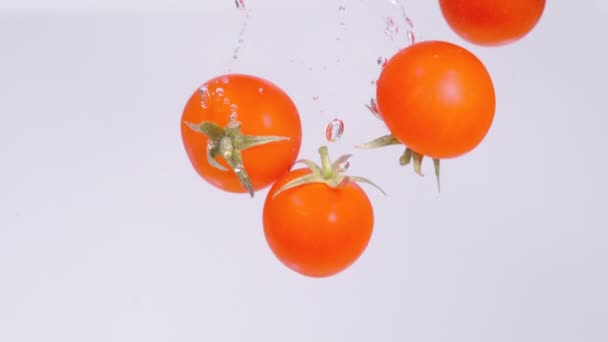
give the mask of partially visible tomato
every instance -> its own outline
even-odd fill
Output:
[[[301,274],[312,277],[325,277],[337,274],[352,265],[364,252],[372,235],[374,220],[372,204],[364,191],[355,181],[370,181],[357,177],[343,176],[335,166],[331,169],[326,162],[322,171],[303,168],[292,171],[284,176],[272,186],[267,196],[264,207],[263,218],[265,237],[273,253],[284,265]],[[286,187],[292,182],[304,177],[311,177],[299,185],[291,188]]]
[[[545,8],[545,0],[439,0],[442,13],[446,21],[455,33],[464,39],[472,43],[484,46],[496,46],[511,43],[520,39],[529,33],[537,24]]]
[[[450,43],[438,41],[427,41],[414,44],[400,51],[391,58],[382,71],[377,83],[376,93],[378,110],[391,133],[396,139],[418,154],[440,159],[457,157],[471,151],[484,139],[492,124],[495,112],[495,93],[491,77],[482,62],[468,50]]]
[[[189,158],[194,168],[203,179],[220,189],[230,192],[240,193],[249,191],[253,196],[253,191],[265,188],[287,173],[296,160],[301,144],[301,124],[298,111],[294,103],[286,93],[272,82],[252,75],[236,74],[229,74],[216,77],[206,82],[192,94],[183,111],[181,122],[182,139]],[[238,133],[233,137],[226,138],[226,133],[215,141],[201,132],[196,126],[204,122],[211,123],[216,130],[232,127],[232,133]],[[231,154],[230,160],[235,162],[231,166],[224,157],[225,147],[234,147],[238,150],[239,144],[246,147],[239,151],[228,149]],[[264,137],[276,137],[263,144],[247,147]],[[250,189],[243,185],[244,174],[250,182]],[[207,158],[211,147],[214,147],[214,158]],[[209,159],[220,165],[224,170],[214,166]]]

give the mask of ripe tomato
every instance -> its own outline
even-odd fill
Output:
[[[310,169],[296,169],[286,175],[273,185],[268,194],[264,205],[263,220],[265,237],[273,253],[284,265],[301,274],[312,277],[325,277],[337,274],[352,265],[362,254],[367,246],[372,234],[374,218],[372,205],[364,191],[353,180],[342,180],[335,188],[323,183],[309,183],[277,193],[288,182],[311,173]]]
[[[544,10],[546,0],[439,0],[442,13],[446,21],[453,31],[467,41],[484,46],[496,46],[511,43],[520,39],[531,31],[537,24]]]
[[[378,110],[391,133],[394,137],[413,151],[426,156],[439,159],[457,157],[474,149],[485,137],[493,121],[495,110],[495,93],[490,75],[480,60],[468,50],[450,43],[438,41],[427,41],[414,44],[400,51],[389,60],[378,79],[376,93]]]
[[[200,176],[212,185],[229,192],[241,193],[249,191],[253,197],[253,191],[267,187],[288,171],[296,160],[301,144],[301,122],[296,106],[284,91],[269,81],[255,76],[240,74],[229,74],[216,77],[208,81],[193,93],[184,108],[181,123],[182,140],[191,163]],[[203,122],[211,123],[217,136],[213,139],[203,134],[196,126]],[[223,132],[223,127],[232,127],[232,136],[227,137],[228,128]],[[264,137],[275,137],[276,139],[263,142]],[[250,183],[249,190],[243,183],[247,179]],[[230,158],[223,158],[227,151]],[[211,151],[212,157],[207,156]]]

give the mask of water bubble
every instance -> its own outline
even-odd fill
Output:
[[[229,115],[229,120],[232,122],[236,122],[238,118],[238,113],[236,112],[231,112],[230,117]]]
[[[409,44],[414,44],[415,42],[415,36],[413,31],[412,30],[408,30],[407,33],[407,39]]]
[[[350,165],[350,163],[351,162],[347,161],[343,163],[341,163],[338,167],[338,171],[341,172],[345,172],[349,169]]]
[[[413,28],[414,26],[412,19],[408,16],[405,16],[405,20],[406,24],[409,28]]]
[[[244,19],[238,37],[237,45],[234,47],[232,57],[233,61],[228,69],[230,72],[235,62],[239,57],[239,54],[244,41],[245,32],[247,28],[248,24],[249,16],[250,11],[245,8],[244,0],[235,0],[235,3],[238,9],[242,10],[244,13]]]
[[[243,170],[243,165],[235,165],[233,169],[234,172],[237,173],[241,173]]]
[[[200,92],[202,99],[201,103],[201,107],[205,109],[207,108],[207,104],[208,100],[211,95],[206,85],[204,85],[200,87]]]
[[[232,104],[230,107],[230,111],[233,113],[237,111],[238,110],[238,106],[236,104]]]
[[[220,87],[216,88],[215,92],[218,96],[223,97],[224,95],[224,89]]]
[[[388,59],[384,57],[383,58],[382,56],[378,58],[377,63],[379,65],[382,67],[385,67],[388,62]]]
[[[343,134],[344,130],[344,123],[342,120],[335,118],[327,125],[326,130],[326,137],[327,141],[332,142],[334,142],[340,139]]]
[[[313,101],[317,101],[319,98],[318,96],[314,96],[312,97]]]
[[[346,10],[346,6],[343,4],[342,3],[339,7],[339,11],[344,11]]]
[[[264,88],[260,87],[258,90],[258,93],[261,94],[264,92]]]
[[[396,24],[393,18],[389,16],[385,18],[386,25],[385,28],[384,32],[392,41],[399,32],[399,28]]]

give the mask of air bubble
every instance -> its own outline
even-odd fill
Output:
[[[350,162],[346,161],[347,162],[341,163],[338,167],[338,171],[341,172],[345,172],[349,169],[350,165]]]
[[[229,98],[224,98],[224,101],[223,101],[225,105],[231,104],[230,103],[230,102]]]
[[[244,0],[235,0],[235,4],[238,9],[244,9],[245,7]]]
[[[415,42],[415,35],[413,31],[412,30],[408,30],[407,33],[407,39],[409,44],[414,44]]]
[[[233,113],[232,111],[229,117],[230,122],[236,122],[238,118],[238,113],[234,111]]]
[[[384,32],[392,41],[399,32],[399,28],[396,24],[393,18],[389,16],[385,18],[386,24]]]
[[[383,58],[382,56],[378,58],[377,63],[379,65],[382,67],[385,67],[388,61],[388,59],[384,57]]]
[[[258,91],[259,94],[262,94],[264,92],[264,88],[259,88]]]
[[[201,103],[201,107],[205,109],[207,108],[207,105],[208,99],[211,95],[206,85],[204,85],[200,87],[200,92],[202,99]]]
[[[223,97],[224,95],[224,89],[220,87],[216,88],[215,92],[218,96]]]
[[[327,141],[332,142],[334,142],[340,139],[343,134],[344,130],[344,122],[338,118],[334,119],[327,125],[326,130],[326,137]]]
[[[405,19],[406,24],[409,28],[413,28],[414,26],[412,19],[408,16],[406,16]]]
[[[230,111],[233,113],[237,111],[238,110],[238,106],[236,104],[232,104],[230,107]]]

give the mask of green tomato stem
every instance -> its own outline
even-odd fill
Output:
[[[321,146],[318,150],[319,153],[321,158],[321,166],[322,176],[327,179],[332,178],[334,174],[332,167],[331,158],[330,160],[328,148],[327,146]]]
[[[216,161],[216,157],[222,157],[230,167],[242,185],[253,198],[254,190],[242,159],[241,151],[254,147],[285,140],[289,140],[289,137],[271,136],[254,136],[241,134],[241,124],[237,121],[232,121],[223,128],[212,122],[203,122],[196,124],[189,122],[184,122],[188,127],[194,131],[203,134],[208,139],[207,158],[209,164],[219,170],[224,171],[229,170]]]
[[[340,157],[332,164],[327,146],[321,146],[318,150],[321,158],[322,166],[320,167],[312,161],[304,159],[296,162],[305,164],[312,172],[293,179],[281,187],[274,193],[273,198],[284,191],[307,184],[318,183],[326,184],[328,187],[335,188],[346,181],[365,183],[369,184],[375,187],[385,195],[387,194],[378,186],[370,180],[366,178],[353,176],[348,176],[339,170],[340,164],[347,161],[352,155],[344,155]]]

